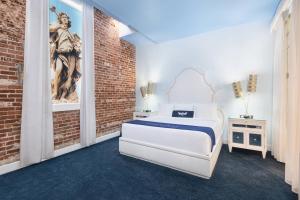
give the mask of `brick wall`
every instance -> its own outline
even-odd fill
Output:
[[[18,83],[16,64],[23,63],[23,50],[25,19],[25,0],[16,0],[12,1],[8,0],[1,0],[0,3],[0,73],[0,164],[11,162],[15,161],[19,159],[20,128],[22,93],[22,85]]]
[[[53,113],[53,119],[54,139],[54,143],[55,149],[59,149],[73,144],[79,143],[80,137],[80,113],[79,109],[74,111],[69,111],[57,112]]]
[[[133,45],[119,39],[117,23],[111,18],[106,16],[101,12],[97,10],[95,12],[95,57],[96,91],[96,106],[97,136],[99,136],[119,130],[121,122],[132,118],[132,113],[135,106],[135,49]],[[16,64],[24,63],[23,54],[23,50],[25,22],[25,0],[0,0],[0,101],[0,165],[19,160],[20,131],[21,121],[22,85],[18,83],[17,70]],[[54,128],[54,139],[55,149],[62,148],[79,142],[80,134],[80,111],[67,111],[53,113]]]
[[[98,10],[95,10],[95,54],[96,88],[96,110],[97,136],[103,135],[120,130],[120,126],[122,122],[127,120],[132,119],[132,115],[135,108],[135,47],[127,42],[119,39],[118,30],[118,25],[114,19],[105,15],[104,13]]]

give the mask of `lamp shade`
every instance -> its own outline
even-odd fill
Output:
[[[232,84],[235,97],[238,98],[242,97],[242,91],[241,82],[239,81],[237,82],[233,82]]]
[[[141,94],[143,98],[146,97],[147,93],[147,87],[143,86],[141,87],[140,88]]]
[[[151,82],[148,82],[147,89],[147,94],[149,95],[154,94],[155,90],[155,83]]]
[[[255,74],[250,74],[249,76],[247,90],[248,92],[252,93],[256,92],[257,79],[257,75]]]

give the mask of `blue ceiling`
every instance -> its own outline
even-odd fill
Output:
[[[135,29],[138,33],[128,37],[131,40],[138,43],[144,40],[140,38],[147,39],[155,43],[158,43],[181,38],[190,36],[226,27],[262,20],[271,20],[274,15],[280,0],[184,0],[95,0],[93,1],[109,14],[123,23]]]

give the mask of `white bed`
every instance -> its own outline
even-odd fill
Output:
[[[222,144],[223,120],[223,116],[220,110],[216,110],[215,117],[210,116],[212,112],[204,109],[214,102],[214,91],[206,82],[204,75],[193,69],[186,69],[177,77],[174,84],[168,93],[169,103],[162,106],[158,115],[142,119],[140,120],[155,122],[211,127],[214,131],[215,135],[215,144],[212,149],[212,144],[210,136],[208,134],[196,131],[148,126],[126,123],[122,124],[122,137],[119,138],[119,150],[121,154],[144,160],[181,171],[197,176],[206,178],[210,178],[214,169]],[[171,117],[171,109],[184,110],[182,109],[190,110],[189,108],[194,109],[195,113],[195,118],[177,118]],[[190,87],[189,81],[197,82],[197,88]],[[180,94],[186,92],[185,85],[189,85],[188,94],[184,94],[184,98]],[[195,108],[201,108],[198,115]],[[204,112],[208,113],[209,116],[204,116]]]
[[[158,146],[165,147],[192,154],[210,155],[211,151],[211,140],[209,136],[204,133],[200,133],[196,131],[183,130],[146,126],[124,123],[122,126],[122,138],[126,138],[132,141],[142,141],[149,144],[154,144]],[[220,124],[215,121],[195,119],[176,118],[156,116],[155,116],[142,119],[140,120],[159,122],[178,124],[190,125],[201,126],[205,126],[213,128],[215,134],[216,144],[221,137],[221,129]]]

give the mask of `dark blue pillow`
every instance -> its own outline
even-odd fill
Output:
[[[187,118],[193,118],[194,116],[194,111],[190,111],[178,110],[173,110],[172,115],[172,117],[176,117]]]

